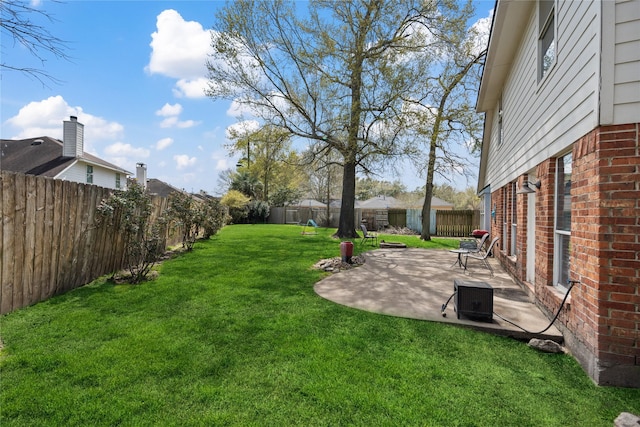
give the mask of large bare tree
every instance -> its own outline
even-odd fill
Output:
[[[304,3],[308,10],[296,11],[294,6],[304,4],[274,0],[258,1],[242,0],[229,3],[218,13],[212,37],[213,53],[207,64],[210,82],[207,94],[214,99],[232,99],[251,108],[255,115],[266,122],[284,128],[294,136],[308,140],[310,152],[316,157],[335,152],[339,154],[343,170],[341,211],[337,237],[351,238],[357,236],[354,214],[356,171],[369,172],[384,160],[404,152],[407,132],[403,103],[428,77],[430,58],[447,38],[442,29],[456,1],[386,0],[334,1],[320,0]]]

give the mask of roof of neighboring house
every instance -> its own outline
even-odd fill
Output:
[[[433,196],[431,200],[431,209],[435,209],[439,207],[452,207],[455,205],[451,203],[443,200],[437,197]],[[418,207],[423,207],[425,198],[423,197],[414,203],[412,203],[412,208],[413,206]]]
[[[56,139],[45,136],[41,137],[18,140],[11,140],[1,139],[0,144],[0,169],[20,173],[50,177],[56,176],[79,160],[125,174],[130,175],[132,173],[88,153],[84,152],[81,158],[67,157],[62,156],[63,148],[63,143]]]
[[[359,203],[359,207],[363,209],[379,209],[398,208],[402,208],[406,205],[401,201],[393,197],[389,196],[377,196],[366,200]]]
[[[185,191],[172,186],[158,179],[152,178],[147,179],[147,191],[151,194],[157,195],[163,197],[168,197],[170,193],[176,192],[185,193]]]
[[[341,208],[341,204],[342,200],[340,199],[336,199],[330,202],[330,207],[337,208]],[[354,203],[354,208],[361,208],[361,202],[357,200],[355,200]],[[326,206],[326,205],[327,204],[323,205]]]
[[[297,207],[309,207],[313,208],[315,207],[319,208],[324,207],[326,208],[326,204],[318,201],[314,199],[304,199],[294,203],[292,203],[288,206]]]

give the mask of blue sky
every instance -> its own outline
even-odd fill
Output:
[[[63,3],[44,1],[32,2],[32,6],[45,11],[55,19],[54,23],[44,23],[56,37],[67,41],[69,62],[46,54],[44,66],[23,48],[16,45],[3,34],[2,43],[2,61],[14,65],[42,68],[59,82],[41,82],[18,72],[3,70],[1,78],[0,135],[2,139],[18,139],[42,136],[62,138],[62,122],[74,114],[85,127],[85,150],[133,172],[138,161],[147,164],[148,175],[189,191],[204,190],[211,194],[217,194],[219,172],[234,167],[239,156],[231,157],[225,148],[225,129],[238,121],[240,112],[228,101],[213,101],[202,94],[206,79],[205,63],[210,41],[208,31],[212,25],[216,11],[225,2],[211,1],[70,1]],[[392,175],[386,179],[398,178],[411,190],[424,184],[424,179],[408,164],[400,177]],[[478,18],[487,17],[494,6],[494,0],[476,1]],[[468,184],[462,179],[457,186],[464,187]]]

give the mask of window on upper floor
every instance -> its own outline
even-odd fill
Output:
[[[89,165],[87,165],[86,170],[86,182],[90,184],[94,183],[93,182],[93,166]]]
[[[117,189],[121,189],[121,177],[120,173],[116,173],[115,178],[115,188]]]
[[[555,62],[556,56],[556,38],[555,34],[556,30],[555,26],[556,18],[555,20],[556,9],[555,0],[538,0],[538,81],[541,81],[545,76],[547,72]]]

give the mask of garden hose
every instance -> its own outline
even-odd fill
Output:
[[[493,314],[510,324],[516,327],[529,334],[535,335],[544,333],[550,328],[558,317],[568,297],[571,290],[576,283],[581,283],[578,281],[573,281],[569,280],[568,282],[569,286],[565,295],[555,315],[552,320],[546,328],[538,332],[532,332],[525,329],[513,322],[501,316],[495,312]]]
[[[571,291],[575,284],[580,283],[579,281],[573,281],[569,280],[568,282],[569,286],[565,295],[555,315],[549,324],[546,328],[538,332],[532,332],[527,330],[513,322],[503,317],[497,313],[493,312],[494,315],[506,322],[516,327],[529,334],[535,335],[544,333],[550,328],[557,319]],[[454,292],[442,306],[441,311],[442,317],[446,317],[446,311],[447,306],[451,300],[456,294],[458,292]]]
[[[456,294],[458,292],[454,292],[448,299],[445,304],[442,305],[441,310],[442,317],[446,317],[446,313],[445,311],[448,304],[451,300]]]

